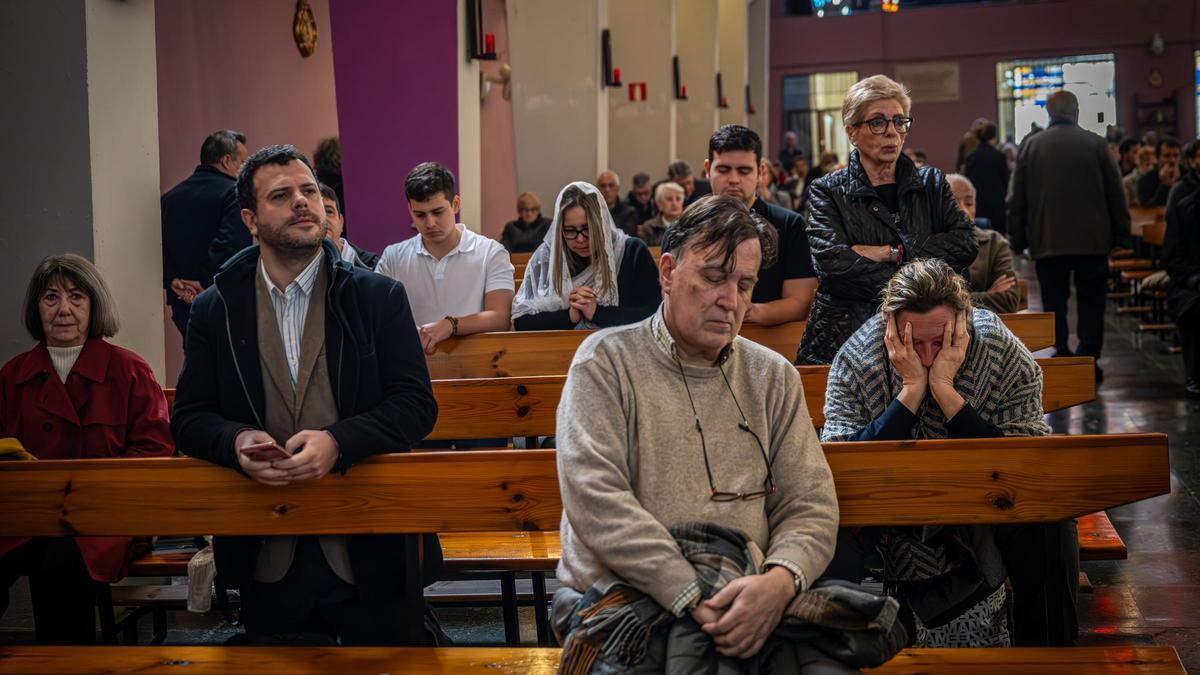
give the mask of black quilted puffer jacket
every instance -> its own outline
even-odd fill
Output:
[[[896,180],[900,214],[900,225],[894,223],[887,207],[871,184],[854,149],[847,167],[816,180],[810,187],[806,214],[807,232],[819,285],[806,330],[797,353],[797,364],[830,364],[841,345],[878,309],[883,289],[899,265],[875,262],[854,252],[851,247],[858,244],[902,246],[903,262],[923,258],[940,258],[964,274],[976,257],[978,245],[969,219],[958,207],[942,171],[928,166],[918,169],[907,156],[901,155],[897,163]]]

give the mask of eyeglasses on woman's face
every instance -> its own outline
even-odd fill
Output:
[[[562,235],[565,240],[572,241],[578,238],[578,237],[589,238],[588,228],[586,226],[581,228],[563,227],[562,230]]]
[[[882,116],[877,116],[859,123],[856,126],[866,125],[872,134],[881,135],[885,134],[889,123],[894,127],[899,134],[905,134],[910,130],[913,122],[913,117],[897,115],[889,119]]]

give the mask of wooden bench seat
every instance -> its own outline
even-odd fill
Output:
[[[163,551],[152,551],[138,558],[131,562],[128,576],[137,577],[164,576],[181,576],[187,574],[187,566],[191,559],[198,551],[194,548]]]
[[[160,673],[199,675],[222,673],[384,673],[526,675],[554,675],[562,652],[558,649],[467,647],[429,648],[333,647],[230,647],[218,646],[82,647],[0,646],[0,673],[95,673],[101,663],[105,672]],[[1174,648],[1157,646],[1113,647],[974,649],[906,649],[884,666],[864,672],[880,675],[954,675],[1020,672],[1029,675],[1105,674],[1134,673],[1149,675],[1177,675],[1185,672]]]
[[[1127,258],[1129,259],[1109,260],[1110,269],[1114,271],[1143,270],[1151,270],[1155,268],[1154,261],[1144,258]]]
[[[1125,560],[1128,556],[1128,550],[1105,512],[1101,511],[1083,516],[1077,519],[1077,526],[1081,561],[1118,560]]]

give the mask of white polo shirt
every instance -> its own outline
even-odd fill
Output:
[[[499,242],[470,230],[460,223],[455,225],[461,234],[460,243],[439,261],[426,250],[419,235],[386,247],[374,271],[402,282],[404,286],[418,326],[439,320],[448,315],[458,317],[482,311],[485,293],[498,290],[515,290],[514,269],[508,252]]]

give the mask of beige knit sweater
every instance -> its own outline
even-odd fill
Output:
[[[799,374],[791,363],[776,353],[739,336],[723,369],[750,427],[766,447],[778,491],[762,501],[712,502],[699,435],[661,310],[641,323],[604,330],[588,338],[576,352],[559,407],[557,429],[558,467],[564,510],[561,526],[563,552],[557,575],[564,584],[584,593],[599,577],[611,572],[680,616],[700,594],[694,569],[682,556],[667,527],[700,520],[743,531],[766,553],[765,565],[782,565],[800,576],[805,587],[820,577],[834,552],[839,511],[832,476],[805,405]],[[767,475],[766,463],[752,434],[738,427],[742,418],[718,367],[683,366],[703,430],[716,489],[729,492],[761,490]]]

